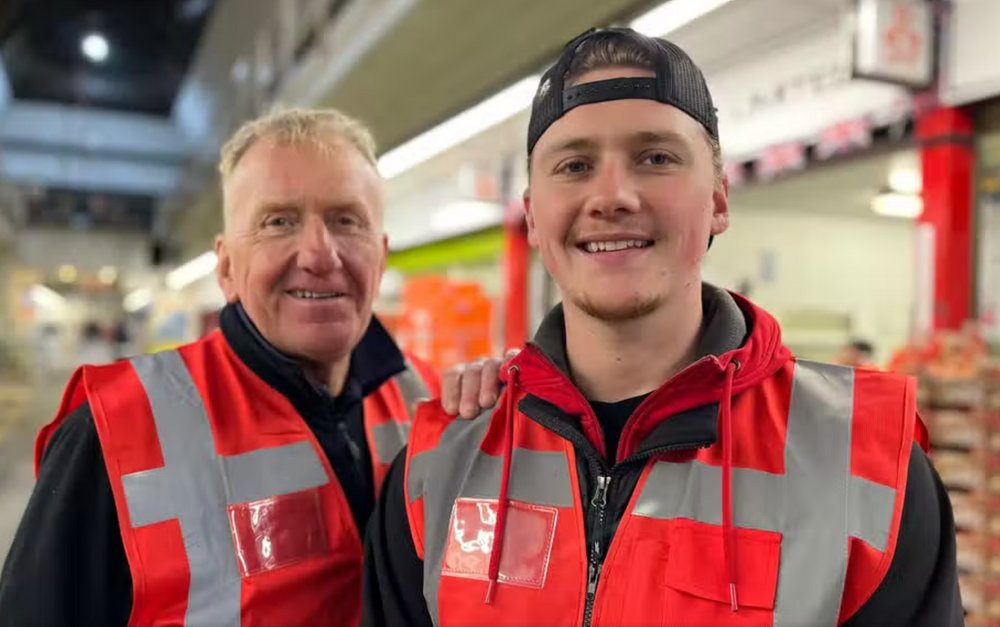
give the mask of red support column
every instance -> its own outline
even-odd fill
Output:
[[[973,288],[973,178],[974,156],[972,117],[965,109],[934,107],[918,115],[916,131],[921,147],[923,212],[919,219],[919,226],[933,233],[933,291],[932,330],[958,329],[971,314]]]
[[[528,339],[528,284],[531,253],[527,235],[527,227],[523,206],[518,201],[509,205],[504,226],[505,233],[504,256],[504,300],[505,304],[504,327],[504,351],[513,348],[521,348]]]

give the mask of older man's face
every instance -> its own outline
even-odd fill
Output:
[[[311,144],[283,145],[265,138],[251,146],[225,184],[226,231],[217,241],[219,283],[229,302],[240,301],[263,336],[281,352],[323,367],[346,358],[363,335],[371,319],[371,309],[385,265],[387,242],[382,230],[382,182],[374,167],[351,145],[334,139],[334,150],[324,151]]]

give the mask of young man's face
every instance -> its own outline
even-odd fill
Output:
[[[224,185],[227,216],[226,233],[217,240],[219,283],[229,302],[240,301],[264,337],[282,352],[325,367],[347,356],[361,338],[371,320],[372,306],[385,265],[387,244],[382,228],[382,182],[374,167],[352,145],[330,138],[333,148],[325,152],[310,144],[284,146],[264,137],[249,149]]]
[[[551,125],[539,139],[531,157],[529,188],[525,195],[530,241],[538,248],[546,266],[563,292],[566,306],[607,321],[634,319],[652,313],[684,288],[700,283],[700,267],[710,235],[722,234],[728,226],[728,203],[726,182],[717,183],[710,146],[701,125],[679,109],[652,100],[628,99],[578,106]],[[652,72],[628,68],[608,68],[583,74],[576,84],[622,77],[653,76]]]

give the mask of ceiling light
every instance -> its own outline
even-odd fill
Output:
[[[83,38],[81,42],[81,49],[83,53],[87,58],[96,63],[101,63],[105,61],[109,55],[110,49],[108,41],[103,35],[96,33],[90,33]]]
[[[480,103],[384,154],[378,161],[378,169],[387,180],[413,167],[518,114],[529,107],[540,80],[540,75],[533,75],[519,81]],[[663,36],[728,3],[733,0],[670,0],[632,21],[631,27],[645,35]]]
[[[389,179],[502,122],[524,110],[530,105],[541,76],[534,75],[523,79],[454,117],[384,154],[378,161],[379,170],[385,178]]]
[[[900,167],[890,171],[888,182],[888,186],[892,191],[910,195],[917,194],[922,190],[922,178],[920,172],[913,168]]]
[[[185,263],[166,275],[166,283],[169,288],[173,290],[180,290],[192,283],[212,273],[216,266],[217,262],[216,252],[208,251]]]
[[[435,212],[430,219],[430,227],[440,235],[454,235],[473,231],[498,225],[502,222],[504,215],[504,207],[496,202],[478,201],[459,201],[445,206]]]
[[[907,218],[911,219],[919,217],[923,210],[923,203],[921,197],[915,194],[907,194],[889,191],[878,194],[871,201],[871,210],[879,215],[890,217]]]
[[[733,0],[670,0],[653,9],[633,20],[629,25],[633,29],[645,35],[653,37],[662,37],[727,4]]]
[[[98,278],[104,285],[112,285],[117,280],[118,272],[116,268],[112,266],[105,266],[98,271]]]
[[[66,303],[66,299],[55,291],[41,284],[36,284],[31,287],[29,291],[30,297],[35,304],[41,307],[56,310],[63,308]]]
[[[477,231],[501,225],[505,215],[504,206],[495,202],[472,200],[462,200],[446,204],[432,212],[426,224],[429,228],[413,229],[405,229],[402,234],[392,237],[390,241],[390,249],[396,251],[415,247],[433,242],[464,235]]]
[[[153,292],[148,288],[139,288],[126,295],[123,302],[123,306],[126,311],[133,313],[142,309],[150,305],[153,300]]]
[[[60,281],[64,283],[73,283],[76,279],[78,275],[76,268],[72,265],[64,265],[59,268],[57,274]]]

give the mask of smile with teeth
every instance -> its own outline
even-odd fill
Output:
[[[295,298],[311,300],[320,300],[338,298],[346,295],[338,292],[318,292],[303,290],[290,290],[288,293]]]
[[[652,241],[646,240],[615,240],[613,241],[600,241],[588,242],[583,245],[583,249],[588,253],[607,252],[617,251],[632,248],[645,248],[652,245]]]

